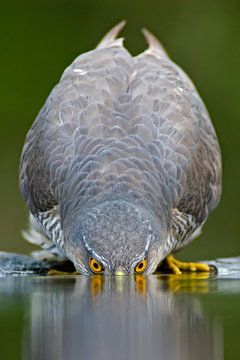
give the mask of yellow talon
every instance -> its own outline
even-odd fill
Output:
[[[62,271],[54,269],[50,269],[49,271],[48,269],[47,275],[49,276],[68,275],[79,275],[79,272],[73,271],[75,272],[70,272]]]
[[[164,270],[165,268],[167,273],[168,272],[178,275],[183,273],[181,272],[211,272],[211,268],[207,265],[208,264],[188,262],[190,263],[180,261],[175,259],[172,255],[168,255],[164,262]]]

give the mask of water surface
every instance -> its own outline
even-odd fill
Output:
[[[104,277],[100,276],[84,277],[79,276],[4,278],[0,278],[0,332],[1,338],[0,359],[69,360],[81,359],[114,360],[127,359],[200,360],[237,359],[235,351],[238,350],[240,314],[239,310],[240,298],[240,280],[208,278],[204,275],[198,276],[167,276],[154,275],[147,277]]]

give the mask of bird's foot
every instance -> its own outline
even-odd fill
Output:
[[[162,265],[161,263],[160,269],[163,269],[164,271],[165,272],[178,275],[183,273],[184,272],[188,272],[192,273],[199,272],[208,272],[208,273],[212,271],[211,267],[206,264],[200,263],[188,262],[184,262],[176,260],[172,255],[168,255],[170,256],[167,256],[163,263]]]
[[[67,260],[63,261],[61,261],[49,262],[50,267],[47,272],[46,275],[50,276],[67,275],[78,275],[80,274],[76,271],[75,267],[71,261]]]
[[[57,276],[61,275],[59,276],[66,275],[79,275],[80,273],[76,271],[71,272],[58,270],[56,269],[50,269],[49,271],[48,269],[47,275],[50,276]]]

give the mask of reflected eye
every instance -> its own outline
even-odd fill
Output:
[[[144,259],[138,263],[135,268],[135,272],[136,274],[140,274],[144,272],[147,266],[147,262],[146,259]]]
[[[101,274],[104,270],[104,268],[102,264],[95,259],[93,258],[91,258],[89,262],[90,268],[93,273],[97,274]]]

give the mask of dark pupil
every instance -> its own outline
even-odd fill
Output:
[[[143,267],[143,263],[141,262],[138,266],[139,269],[142,269]]]
[[[100,268],[99,267],[99,265],[95,262],[94,261],[93,267],[96,269]]]

